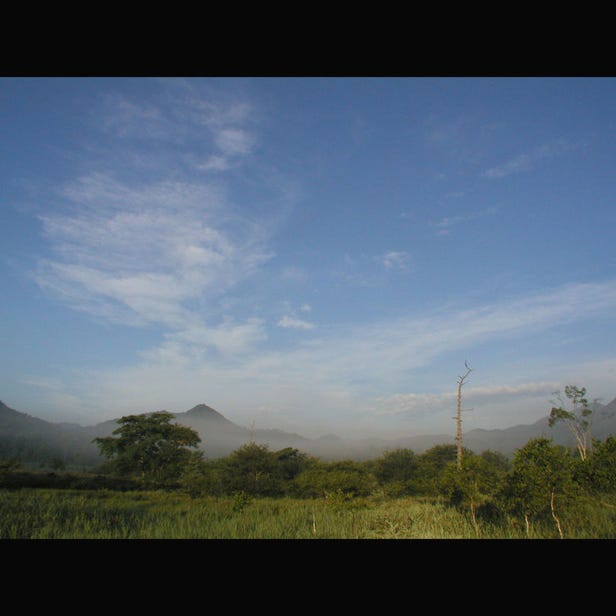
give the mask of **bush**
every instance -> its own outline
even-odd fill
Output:
[[[610,436],[603,442],[595,440],[593,443],[593,449],[583,464],[579,465],[579,471],[578,475],[581,481],[588,490],[594,493],[612,493],[616,492],[616,437]]]
[[[318,465],[299,474],[294,480],[295,494],[301,497],[313,498],[324,497],[333,494],[341,494],[352,497],[367,496],[376,488],[376,481],[372,475],[359,464],[351,461],[345,461]]]
[[[242,492],[252,496],[278,496],[284,494],[283,481],[277,471],[278,461],[275,453],[271,452],[267,446],[249,442],[233,452],[221,462],[221,480],[227,495]]]
[[[508,476],[501,494],[502,502],[510,513],[524,518],[528,535],[530,532],[530,522],[532,518],[541,520],[552,518],[557,527],[560,536],[564,537],[560,515],[573,505],[580,494],[580,487],[575,478],[577,463],[566,448],[552,444],[551,440],[543,437],[529,440],[525,446],[517,450],[514,456],[512,470]]]

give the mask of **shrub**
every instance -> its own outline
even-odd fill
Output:
[[[351,461],[344,461],[332,463],[320,464],[301,473],[295,478],[295,493],[300,496],[312,498],[325,497],[329,495],[338,493],[353,497],[369,495],[376,487],[376,481],[372,475],[359,464]]]

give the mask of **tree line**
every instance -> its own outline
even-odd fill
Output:
[[[404,448],[387,451],[377,458],[362,462],[351,460],[326,462],[291,447],[272,452],[267,445],[248,442],[224,458],[210,459],[198,447],[201,438],[192,428],[172,423],[174,416],[166,412],[122,417],[112,436],[93,439],[108,461],[97,469],[99,476],[125,481],[130,480],[135,488],[181,490],[192,496],[235,496],[240,500],[258,497],[280,497],[352,499],[378,494],[391,498],[411,496],[438,497],[468,513],[479,536],[483,520],[497,521],[505,516],[521,521],[529,537],[533,520],[552,520],[560,536],[564,536],[562,517],[583,496],[616,493],[616,438],[611,436],[603,441],[590,438],[591,416],[585,389],[569,385],[564,393],[574,408],[568,409],[564,403],[552,408],[549,423],[566,422],[575,437],[576,448],[571,449],[556,445],[547,437],[531,439],[510,458],[489,449],[478,454],[462,447],[460,438],[453,444],[437,445],[420,454]],[[6,460],[0,464],[0,475],[16,471],[16,462]]]

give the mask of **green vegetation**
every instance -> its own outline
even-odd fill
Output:
[[[438,445],[421,454],[402,449],[391,451],[372,461],[323,462],[289,448],[274,453],[265,446],[249,443],[223,459],[211,460],[190,457],[182,475],[174,481],[151,482],[156,489],[143,490],[141,479],[110,474],[23,471],[13,462],[0,467],[0,538],[478,538],[616,538],[616,438],[597,443],[583,463],[577,453],[552,444],[548,438],[532,439],[510,461],[497,452],[465,453],[461,468],[457,468],[456,445]]]
[[[450,464],[445,469],[441,478],[441,491],[448,497],[448,502],[462,509],[468,508],[476,534],[480,537],[481,533],[478,516],[479,512],[485,510],[485,507],[493,504],[495,499],[500,493],[505,483],[507,462],[494,452],[487,451],[479,455],[469,452],[461,460],[456,462],[456,467]]]
[[[565,448],[553,445],[549,439],[540,438],[529,441],[524,447],[517,451],[514,457],[512,473],[508,476],[506,487],[503,493],[506,508],[524,518],[528,535],[530,531],[530,517],[545,517],[549,514],[553,518],[560,536],[563,537],[560,512],[567,502],[574,500],[577,484],[574,480],[575,460]]]
[[[177,492],[135,491],[122,493],[104,490],[94,491],[23,489],[19,490],[0,490],[0,539],[335,539],[470,539],[476,537],[476,530],[469,516],[438,498],[408,497],[393,499],[380,496],[347,500],[334,497],[313,499],[275,498],[202,497],[197,499]],[[576,510],[562,514],[562,524],[571,536],[583,538],[616,538],[616,497],[610,496],[599,500],[583,499]],[[482,538],[524,539],[527,531],[512,516],[497,522],[482,522]],[[550,520],[532,522],[530,537],[549,539],[559,536]]]
[[[578,480],[589,492],[598,494],[607,492],[611,493],[616,492],[616,437],[608,437],[604,442],[595,441],[592,453],[589,459],[582,465],[577,466],[579,476]]]
[[[146,415],[129,415],[118,420],[119,427],[113,432],[117,437],[102,437],[94,439],[102,454],[112,460],[108,467],[108,471],[114,474],[124,476],[138,476],[143,484],[176,480],[184,473],[184,468],[196,458],[201,457],[201,452],[191,452],[188,447],[196,448],[201,440],[197,432],[188,427],[170,423],[174,416],[170,413],[162,411]]]
[[[583,462],[587,458],[589,446],[591,445],[590,436],[592,410],[588,407],[588,401],[586,397],[586,389],[575,386],[565,386],[565,394],[572,406],[572,410],[566,410],[562,398],[559,394],[559,399],[560,405],[552,408],[549,417],[548,425],[552,427],[559,422],[564,422],[567,426],[575,439],[577,450]]]
[[[530,440],[509,459],[497,452],[464,450],[462,458],[456,445],[439,444],[420,454],[407,449],[390,450],[374,460],[325,462],[290,447],[272,452],[267,446],[249,442],[222,459],[207,460],[200,451],[192,451],[200,437],[192,429],[170,423],[170,413],[123,417],[114,436],[95,440],[110,461],[92,473],[27,471],[14,459],[0,460],[0,538],[472,538],[616,538],[616,437],[594,442],[581,453],[580,448],[569,450],[543,437]],[[577,397],[583,390],[573,389],[568,392]]]

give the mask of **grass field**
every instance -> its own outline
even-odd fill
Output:
[[[468,516],[434,499],[411,498],[391,499],[373,497],[348,501],[336,498],[309,500],[282,498],[207,497],[193,499],[183,494],[159,492],[129,492],[32,489],[0,490],[0,539],[470,539],[477,538],[474,526]],[[572,514],[562,516],[565,538],[616,539],[616,499],[606,497],[582,502]],[[496,524],[482,522],[479,537],[489,539],[525,539],[524,526],[511,519],[505,519]],[[556,528],[547,520],[532,526],[531,538],[546,539],[559,537]]]

